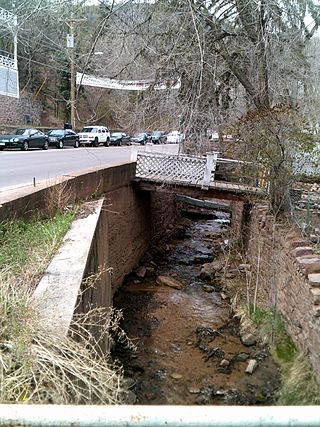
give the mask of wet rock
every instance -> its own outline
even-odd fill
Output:
[[[168,286],[179,290],[183,288],[184,286],[182,283],[172,277],[166,276],[158,276],[156,280],[156,283],[160,285]]]
[[[191,387],[189,389],[188,387],[188,392],[191,394],[198,394],[200,393],[200,389],[199,388],[195,388]]]
[[[196,328],[196,331],[195,331],[198,337],[199,338],[203,339],[204,338],[211,337],[213,338],[219,335],[221,335],[218,331],[209,327],[201,326],[200,326]]]
[[[202,254],[194,257],[193,262],[195,264],[203,264],[207,262],[209,262],[213,260],[213,256],[212,255],[208,255]]]
[[[208,352],[209,350],[209,346],[206,344],[202,342],[198,343],[196,343],[195,346],[196,346],[201,350],[205,352]]]
[[[226,404],[231,405],[248,405],[252,403],[252,400],[248,399],[248,397],[243,393],[236,389],[231,389],[226,391],[224,398]]]
[[[250,356],[250,354],[246,353],[239,353],[239,354],[235,356],[234,360],[239,362],[243,362],[247,360]]]
[[[136,276],[140,278],[144,278],[146,275],[147,271],[146,267],[142,266],[138,267],[135,271]]]
[[[221,367],[225,367],[223,368],[228,367],[229,367],[230,363],[230,361],[226,359],[224,359],[220,362],[219,366]]]
[[[182,379],[183,377],[184,376],[178,373],[173,373],[169,376],[171,376],[171,378],[176,379]]]
[[[163,381],[167,376],[167,374],[165,370],[164,369],[160,369],[156,371],[154,375],[154,378],[157,380]]]
[[[205,282],[198,280],[200,281],[193,281],[188,285],[191,287],[204,286],[206,285]]]
[[[214,286],[207,285],[203,285],[203,290],[208,293],[216,292],[214,291],[216,290]]]
[[[215,397],[215,391],[214,386],[210,385],[200,389],[200,394],[196,401],[197,404],[203,404],[201,405],[209,404]]]
[[[217,390],[215,394],[217,395],[215,396],[226,396],[224,395],[228,392],[224,390]]]
[[[268,357],[269,355],[268,351],[265,349],[262,350],[257,352],[253,354],[254,359],[259,360],[257,361],[262,361]]]
[[[253,373],[258,366],[258,364],[257,360],[253,359],[250,359],[249,361],[246,369],[245,372],[249,374],[253,374]]]
[[[196,251],[198,254],[210,256],[212,255],[212,250],[211,245],[208,245],[204,247],[200,247],[196,249]]]
[[[173,352],[178,352],[182,351],[182,347],[180,343],[171,343],[170,346],[170,350],[175,351]]]
[[[240,331],[240,338],[242,343],[246,346],[252,346],[256,344],[257,342],[257,340],[254,334],[250,332],[244,331]]]

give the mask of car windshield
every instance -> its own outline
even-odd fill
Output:
[[[16,129],[13,134],[16,135],[29,135],[29,129]]]
[[[119,132],[114,132],[114,134],[113,132],[111,136],[116,137],[120,137],[123,135]]]
[[[82,132],[89,133],[96,132],[96,128],[90,127],[85,127],[80,131]]]
[[[152,132],[152,136],[160,136],[161,134],[161,132],[159,131],[154,131],[156,132]]]
[[[144,134],[142,133],[138,133],[140,134],[135,134],[134,137],[137,138],[144,137]]]
[[[48,135],[53,136],[59,136],[64,135],[64,131],[62,130],[53,130],[49,132]]]

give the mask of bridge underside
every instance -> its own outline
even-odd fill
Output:
[[[160,182],[154,182],[139,178],[135,178],[134,183],[135,187],[140,190],[145,191],[165,192],[186,195],[186,196],[197,197],[200,199],[216,199],[232,201],[250,202],[254,199],[257,200],[265,194],[261,191],[248,192],[248,186],[243,186],[220,181],[215,181],[216,186],[205,190],[199,187],[182,184],[172,184]]]

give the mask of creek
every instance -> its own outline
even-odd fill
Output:
[[[140,266],[127,277],[125,282],[114,297],[114,307],[123,311],[122,327],[137,348],[134,353],[118,343],[113,350],[113,356],[123,365],[125,375],[132,390],[130,403],[161,405],[207,405],[274,405],[280,380],[280,373],[266,347],[242,344],[239,333],[239,321],[234,317],[229,300],[224,293],[219,277],[212,281],[203,274],[204,264],[223,259],[223,251],[229,243],[227,237],[229,219],[228,214],[220,212],[197,216],[189,213],[188,218],[176,228],[170,239],[153,247],[141,261]],[[245,373],[250,359],[257,361],[257,367],[252,374]]]

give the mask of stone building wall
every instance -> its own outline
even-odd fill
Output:
[[[15,126],[28,125],[37,126],[41,125],[41,116],[43,108],[41,103],[37,101],[32,101],[31,97],[22,97],[18,99],[16,98],[0,95],[0,132],[7,132],[7,126]]]
[[[320,257],[316,254],[315,250],[301,234],[301,232],[285,223],[276,223],[273,217],[268,215],[266,206],[260,205],[255,205],[252,211],[248,249],[247,253],[255,272],[259,269],[259,284],[261,291],[266,293],[270,305],[276,306],[285,319],[288,331],[297,347],[308,354],[319,384],[320,381]]]

